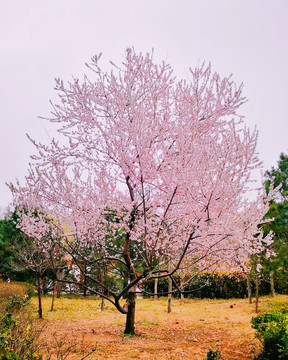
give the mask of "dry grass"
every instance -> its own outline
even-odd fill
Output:
[[[0,300],[7,299],[11,296],[16,295],[23,296],[27,294],[27,288],[24,284],[18,283],[0,283]]]
[[[25,284],[19,283],[0,283],[0,319],[1,321],[3,315],[2,314],[5,308],[6,307],[10,297],[14,295],[17,295],[21,297],[27,295],[27,287]]]
[[[147,299],[137,300],[136,309],[136,325],[137,337],[124,337],[123,332],[125,317],[108,304],[104,311],[100,312],[100,299],[56,299],[54,312],[49,311],[51,298],[45,297],[43,301],[44,309],[45,325],[42,335],[42,340],[51,349],[56,338],[69,346],[74,344],[73,351],[67,359],[79,359],[93,347],[97,350],[86,359],[114,359],[120,360],[141,359],[150,360],[175,359],[179,360],[184,359],[203,360],[209,348],[213,347],[220,350],[224,360],[245,360],[254,359],[260,348],[260,344],[254,336],[254,331],[251,327],[251,319],[254,314],[255,304],[249,305],[247,299],[217,300],[173,300],[173,310],[169,315],[166,311],[166,299],[152,300]],[[260,310],[268,309],[272,303],[282,304],[288,301],[288,296],[278,296],[273,299],[266,297],[261,298],[260,305]],[[33,297],[33,302],[36,307],[37,299]]]

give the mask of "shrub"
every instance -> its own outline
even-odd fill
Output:
[[[262,314],[252,319],[252,327],[257,330],[256,336],[260,339],[263,344],[263,349],[262,353],[258,356],[257,360],[288,360],[288,310],[284,308],[277,311]]]
[[[29,304],[29,299],[27,295],[23,297],[18,295],[14,295],[9,298],[2,301],[2,309],[0,312],[0,360],[37,360],[41,359],[41,355],[38,355],[39,346],[35,343],[39,335],[39,330],[34,327],[33,323],[34,319]]]
[[[247,280],[245,274],[241,272],[209,272],[207,271],[195,276],[194,280],[185,289],[186,292],[185,297],[192,298],[215,298],[220,299],[239,298],[243,298],[247,297]],[[159,296],[167,296],[168,286],[168,279],[159,279],[158,284],[158,292]],[[268,295],[270,290],[269,282],[260,282],[259,290],[261,295]],[[147,281],[144,286],[147,293],[151,295],[154,291],[154,281]],[[180,284],[180,280],[175,275],[174,279],[176,283]],[[255,284],[252,279],[252,291],[255,292]],[[173,296],[178,297],[181,295],[176,291]]]
[[[220,351],[216,350],[217,351],[213,351],[212,349],[209,349],[208,353],[207,351],[207,357],[203,360],[219,360],[221,359],[221,355]]]
[[[36,294],[35,293],[35,292],[33,284],[25,282],[26,283],[20,283],[24,285],[22,286],[25,286],[27,293],[26,293],[29,299]]]
[[[196,276],[193,282],[184,290],[191,290],[191,293],[187,294],[189,298],[199,297],[200,298],[215,298],[220,299],[239,298],[243,298],[247,297],[247,280],[245,274],[241,272],[206,272]],[[260,294],[263,295],[269,294],[270,289],[269,287],[269,283],[261,282],[259,288]],[[254,293],[255,287],[254,280],[252,283],[252,290]]]

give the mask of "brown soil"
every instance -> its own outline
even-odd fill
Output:
[[[85,301],[79,305],[79,300],[64,300],[57,301],[55,305],[57,309],[55,313],[47,313],[41,337],[42,341],[46,343],[45,348],[55,353],[61,347],[62,354],[67,347],[68,359],[81,359],[94,348],[94,353],[90,355],[85,359],[114,359],[120,360],[139,359],[152,360],[173,359],[177,360],[186,359],[201,360],[205,359],[207,352],[210,348],[221,350],[223,360],[252,360],[260,352],[260,342],[254,337],[255,332],[251,327],[251,319],[254,314],[254,305],[249,305],[247,300],[195,300],[173,301],[173,311],[169,315],[166,311],[166,299],[154,300],[138,300],[136,316],[136,327],[137,335],[133,337],[124,337],[123,332],[125,317],[110,307],[101,312],[97,311],[99,306],[96,300]],[[269,298],[262,299],[262,304],[269,303]],[[85,313],[85,303],[88,307]],[[63,301],[67,302],[63,307]]]

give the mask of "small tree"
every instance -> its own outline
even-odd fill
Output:
[[[38,296],[38,309],[39,317],[43,318],[42,303],[43,282],[48,279],[48,281],[52,286],[53,291],[51,309],[52,311],[54,306],[55,285],[56,273],[59,277],[59,272],[65,263],[63,260],[63,254],[62,247],[58,245],[57,239],[51,236],[59,236],[55,231],[55,224],[48,215],[40,211],[39,208],[34,207],[34,211],[32,213],[29,211],[29,207],[24,208],[22,202],[22,208],[17,210],[21,215],[21,222],[19,225],[19,219],[17,216],[17,227],[21,226],[22,230],[26,233],[25,237],[25,241],[18,241],[14,238],[13,247],[13,253],[17,260],[13,265],[14,269],[28,271],[36,284]],[[25,219],[29,219],[29,224],[33,223],[34,228],[40,230],[32,232],[28,230]]]
[[[269,210],[265,216],[265,219],[268,219],[262,226],[263,230],[265,234],[271,231],[274,233],[274,242],[271,248],[274,254],[270,259],[262,258],[263,269],[270,280],[271,288],[271,294],[273,297],[275,292],[274,287],[274,280],[275,276],[279,280],[287,284],[286,277],[286,271],[288,271],[288,242],[287,244],[288,236],[288,156],[282,153],[279,159],[277,168],[273,168],[265,173],[266,182],[265,182],[267,193],[269,192],[269,188],[272,182],[278,189],[275,198],[270,201]]]
[[[99,295],[104,296],[122,313],[126,315],[125,333],[134,334],[135,304],[136,294],[144,281],[173,276],[180,268],[185,258],[192,259],[191,263],[199,269],[216,267],[220,262],[232,262],[236,251],[239,258],[246,258],[248,253],[259,250],[264,242],[271,242],[270,235],[264,239],[257,226],[267,211],[267,203],[260,194],[256,202],[250,203],[243,197],[249,188],[251,170],[260,166],[255,152],[257,132],[250,133],[243,124],[243,117],[236,112],[245,99],[242,95],[242,85],[238,88],[230,77],[221,79],[217,73],[212,73],[210,66],[190,69],[190,81],[177,81],[172,75],[172,68],[164,62],[160,65],[155,64],[151,55],[136,54],[134,49],[128,49],[121,67],[114,65],[110,73],[103,72],[99,65],[100,56],[95,56],[90,67],[96,78],[92,81],[86,77],[82,83],[76,78],[66,87],[61,79],[56,81],[56,88],[60,97],[60,104],[53,105],[52,122],[58,124],[58,130],[63,142],[53,140],[49,146],[39,144],[33,141],[39,151],[31,168],[24,187],[12,187],[23,223],[22,229],[28,234],[38,232],[43,239],[47,229],[39,227],[30,216],[21,211],[21,204],[32,213],[37,208],[54,219],[56,232],[64,222],[69,230],[69,234],[63,234],[62,241],[77,264],[83,248],[92,246],[93,250],[86,260],[110,269],[110,273],[119,275],[122,268],[128,281],[122,282],[121,289],[111,287],[88,274],[94,282],[104,289],[106,294],[96,291]],[[170,266],[159,263],[159,259],[173,258]],[[107,228],[117,243],[107,238]],[[120,301],[124,296],[126,300],[124,306]]]
[[[38,300],[38,308],[39,318],[43,318],[42,301],[42,278],[49,268],[49,263],[45,254],[43,247],[43,242],[39,243],[36,239],[29,239],[25,244],[25,246],[21,246],[21,248],[14,248],[15,253],[17,253],[17,256],[22,264],[22,268],[23,268],[29,271],[35,279],[37,288]]]
[[[15,281],[32,281],[31,277],[28,271],[22,270],[20,271],[18,266],[19,264],[19,260],[14,250],[15,243],[22,246],[27,242],[27,237],[17,226],[18,221],[17,216],[15,211],[6,214],[4,219],[0,220],[0,256],[1,260],[0,267],[0,273],[4,281],[8,279]]]

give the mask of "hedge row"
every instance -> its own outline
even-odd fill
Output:
[[[247,297],[247,279],[245,274],[239,272],[231,273],[215,273],[208,272],[197,275],[194,279],[185,289],[184,297],[189,298],[208,298],[215,299],[242,298]],[[158,296],[167,296],[168,288],[168,278],[163,278],[158,280]],[[266,295],[270,293],[270,282],[261,278],[259,285],[259,289],[260,295]],[[143,286],[147,296],[151,296],[154,291],[154,281],[149,281]],[[277,286],[277,282],[275,282],[275,289],[277,293],[287,293],[287,286]],[[177,290],[176,284],[173,287],[174,292],[173,296],[176,297],[181,296]],[[251,285],[253,295],[255,292],[255,282],[252,277]],[[180,282],[179,278],[175,277],[174,281],[179,287]]]

